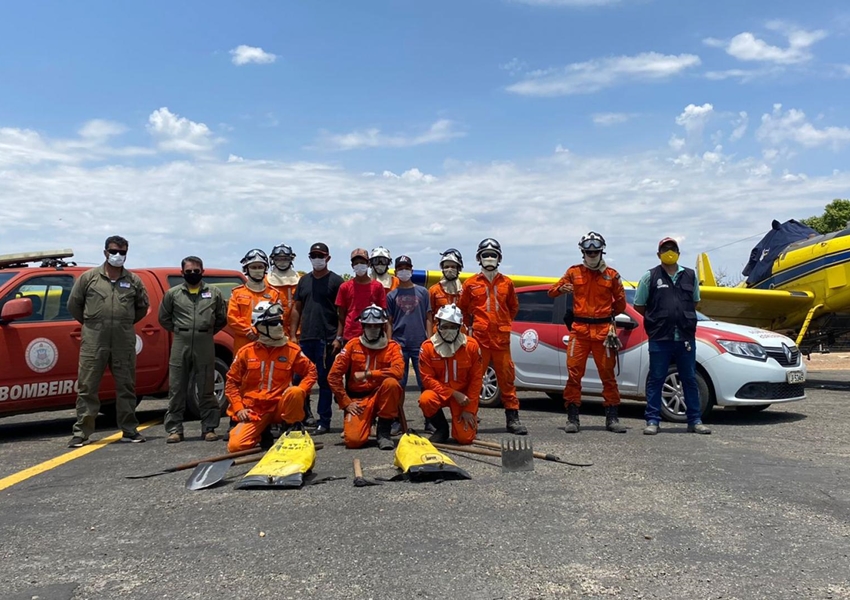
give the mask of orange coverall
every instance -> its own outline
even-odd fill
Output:
[[[624,312],[626,305],[625,291],[619,274],[608,266],[602,273],[581,264],[570,267],[558,282],[553,285],[547,293],[551,298],[561,294],[559,287],[570,283],[573,287],[573,309],[576,320],[573,324],[567,351],[568,380],[564,391],[565,407],[570,404],[581,405],[581,380],[585,373],[588,356],[592,353],[603,387],[603,406],[615,406],[621,403],[615,372],[617,356],[615,350],[607,351],[603,343],[609,331],[611,316]],[[596,324],[580,323],[580,318],[607,319],[602,323]]]
[[[277,291],[279,296],[279,302],[283,308],[283,322],[287,335],[290,331],[290,326],[291,312],[294,305],[294,294],[298,284],[277,286],[270,284],[267,279],[267,285]]]
[[[515,368],[510,352],[511,324],[519,309],[519,304],[512,280],[505,275],[497,274],[492,283],[480,272],[464,282],[461,296],[458,306],[464,315],[465,320],[472,323],[471,332],[481,349],[482,361],[485,370],[492,363],[501,392],[502,404],[506,410],[519,410],[519,404],[514,383],[515,377]]]
[[[460,418],[461,412],[468,412],[477,417],[484,371],[479,344],[473,338],[467,338],[466,344],[460,347],[453,357],[445,358],[439,355],[430,339],[422,344],[420,352],[420,369],[424,390],[420,396],[419,405],[424,415],[429,418],[446,406],[450,407],[451,417],[451,435],[460,444],[471,444],[477,433],[477,421],[470,427]],[[469,403],[462,407],[452,396],[452,391],[460,391],[469,398]]]
[[[294,424],[303,420],[305,416],[304,407],[306,397],[317,381],[317,371],[315,366],[302,352],[298,345],[291,342],[279,347],[267,346],[255,341],[243,347],[237,354],[227,374],[225,393],[230,403],[228,414],[234,419],[240,410],[247,409],[253,413],[251,421],[238,423],[229,435],[228,452],[234,452],[250,448],[258,443],[265,428],[272,423]],[[291,385],[295,374],[302,378],[297,386]]]
[[[429,287],[429,292],[431,308],[433,314],[436,315],[437,311],[442,307],[451,304],[458,304],[460,296],[460,294],[448,294],[439,282]],[[434,321],[431,333],[436,333],[437,329],[437,322],[435,318]],[[466,333],[466,329],[463,327],[462,332]]]
[[[244,346],[250,342],[248,335],[254,331],[251,320],[252,312],[255,305],[262,301],[277,302],[281,301],[277,290],[267,284],[264,290],[259,292],[252,291],[243,284],[234,288],[228,303],[227,322],[233,332],[234,342],[234,356]],[[288,331],[288,325],[284,321],[285,331]]]
[[[363,345],[358,337],[349,341],[343,350],[338,354],[328,375],[328,382],[341,409],[345,409],[350,403],[359,403],[364,409],[360,415],[346,413],[344,419],[344,440],[346,448],[360,448],[367,442],[374,416],[385,419],[397,419],[399,415],[404,392],[400,382],[404,372],[404,361],[400,346],[397,342],[390,340],[385,348],[378,350],[371,349]],[[354,374],[359,371],[370,371],[370,376],[362,382],[355,380]]]

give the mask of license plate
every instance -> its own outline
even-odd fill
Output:
[[[786,377],[787,383],[791,384],[804,383],[806,379],[805,373],[802,371],[791,371],[786,373]]]

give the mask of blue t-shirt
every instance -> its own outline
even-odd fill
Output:
[[[405,348],[417,348],[430,336],[426,329],[426,322],[428,314],[431,310],[428,289],[415,284],[413,288],[396,288],[387,295],[387,310],[392,322],[392,338]]]

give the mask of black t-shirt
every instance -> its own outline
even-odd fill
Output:
[[[325,277],[317,278],[310,272],[301,277],[297,285],[294,300],[301,303],[300,340],[331,340],[335,338],[338,324],[337,308],[335,304],[338,291],[344,280],[338,275],[331,271]]]

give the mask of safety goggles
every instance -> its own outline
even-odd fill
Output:
[[[580,247],[585,250],[601,250],[604,244],[603,244],[602,240],[596,239],[589,239],[584,241],[580,245]]]
[[[261,262],[266,263],[267,259],[265,255],[258,250],[253,250],[247,254],[243,259],[243,263],[247,264],[250,262]]]
[[[117,255],[126,256],[127,252],[127,249],[122,249],[124,250],[119,249],[111,248],[106,250],[108,254],[113,255]]]
[[[480,254],[481,259],[482,258],[497,258],[499,257],[498,253],[497,253],[493,251],[485,251]]]
[[[365,324],[374,319],[378,320],[382,322],[386,321],[386,314],[383,308],[377,307],[369,307],[362,312],[359,318],[359,320]],[[375,323],[375,325],[379,325],[381,323]]]

